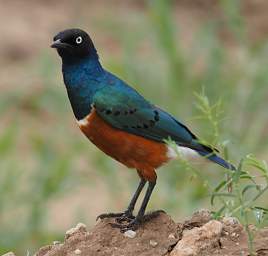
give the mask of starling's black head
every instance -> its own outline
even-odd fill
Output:
[[[51,46],[52,48],[56,48],[58,52],[58,54],[62,57],[63,61],[68,61],[72,62],[75,61],[80,60],[87,57],[97,57],[96,49],[95,48],[92,41],[89,36],[85,31],[78,29],[68,29],[58,33],[53,39],[53,43]]]

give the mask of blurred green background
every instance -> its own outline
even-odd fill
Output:
[[[0,57],[0,204],[0,254],[12,250],[22,255],[54,240],[62,240],[65,231],[80,221],[90,226],[94,225],[96,216],[101,213],[125,209],[139,181],[135,171],[129,170],[106,156],[88,142],[78,129],[70,107],[62,80],[60,61],[55,52],[49,47],[55,34],[64,28],[79,27],[89,32],[98,50],[101,61],[105,67],[124,79],[146,97],[184,121],[199,136],[221,148],[222,143],[227,145],[230,158],[236,165],[242,156],[253,152],[258,158],[267,160],[268,144],[268,116],[267,111],[268,89],[268,36],[268,2],[264,0],[179,0],[175,1],[161,0],[113,0],[109,1],[85,0],[72,1],[64,0],[54,1],[36,0],[22,1],[16,0],[8,1],[0,0]],[[174,162],[158,170],[158,183],[149,205],[150,209],[164,209],[177,221],[184,219],[197,209],[209,207],[208,185],[215,186],[225,175],[221,167],[211,164],[196,165],[203,179],[188,171],[178,162]],[[207,96],[212,105],[220,102],[215,113],[219,124],[215,130],[215,123],[200,114],[196,93],[202,92]],[[263,207],[268,207],[265,201]]]

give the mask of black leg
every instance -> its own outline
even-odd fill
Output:
[[[145,195],[141,206],[136,218],[137,218],[141,219],[144,215],[147,205],[151,196],[153,190],[156,184],[155,180],[154,182],[149,182],[149,184]]]
[[[125,221],[132,221],[130,220],[134,219],[133,212],[134,209],[138,198],[140,194],[146,183],[146,179],[145,181],[142,177],[139,184],[139,185],[133,196],[127,209],[123,214],[124,215],[118,216],[116,217],[116,221],[120,223],[124,222]]]
[[[143,221],[143,219],[147,205],[151,196],[153,190],[156,184],[155,180],[154,182],[149,181],[149,184],[146,193],[139,211],[137,215],[132,221],[127,224],[112,224],[113,227],[116,227],[121,229],[121,231],[125,231],[129,229],[135,230]]]
[[[141,179],[138,187],[133,196],[127,209],[127,211],[131,212],[132,213],[135,207],[135,205],[140,194],[146,183],[146,180],[142,179]]]
[[[100,219],[115,217],[118,219],[115,219],[119,222],[125,221],[129,220],[134,219],[133,212],[135,205],[140,194],[146,182],[146,180],[141,178],[139,185],[132,198],[128,207],[127,206],[127,210],[121,213],[108,213],[102,214],[97,217],[97,220]]]

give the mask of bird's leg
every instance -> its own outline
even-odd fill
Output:
[[[135,205],[140,194],[145,185],[146,181],[145,179],[141,178],[139,185],[132,198],[128,207],[127,206],[127,210],[121,213],[108,213],[102,214],[97,217],[97,220],[100,219],[115,217],[117,222],[129,221],[130,220],[134,219],[133,212]]]
[[[150,198],[153,190],[155,186],[156,182],[157,181],[149,181],[149,184],[145,195],[141,206],[139,211],[136,217],[127,224],[120,224],[118,223],[110,224],[114,227],[120,228],[122,230],[120,231],[125,231],[129,229],[135,230],[136,229],[137,229],[140,224],[148,219],[144,218],[145,211]]]
[[[120,223],[124,221],[125,221],[129,220],[134,219],[133,212],[134,209],[138,198],[141,192],[144,187],[145,183],[146,185],[146,180],[142,178],[141,179],[139,185],[132,198],[127,209],[122,216],[116,218],[116,221]]]

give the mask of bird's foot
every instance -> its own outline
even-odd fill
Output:
[[[133,219],[129,222],[125,224],[125,223],[123,224],[122,222],[116,223],[110,223],[110,225],[114,228],[119,228],[122,233],[123,233],[128,230],[133,230],[133,231],[137,229],[138,229],[138,228],[142,223],[142,218],[135,217],[134,219]]]
[[[119,228],[121,232],[124,232],[131,229],[132,230],[137,230],[142,224],[151,220],[159,216],[159,214],[164,213],[166,212],[162,210],[156,210],[158,211],[154,211],[142,216],[138,216],[134,218],[132,218],[129,222],[129,219],[128,218],[128,223],[124,224],[122,222],[124,221],[116,221],[119,223],[111,223],[111,226],[115,228]]]
[[[126,210],[122,215],[115,218],[115,220],[117,223],[130,222],[134,219],[135,219],[135,216],[133,216],[132,212],[128,210]]]
[[[127,210],[125,212],[117,213],[105,213],[98,216],[97,216],[96,220],[100,219],[111,218],[115,218],[115,221],[119,223],[126,222],[124,221],[129,222],[135,218],[132,213],[131,211]]]

